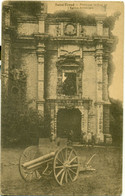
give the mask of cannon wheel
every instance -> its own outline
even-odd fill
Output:
[[[54,176],[58,184],[61,185],[66,184],[66,183],[75,181],[77,179],[79,171],[79,164],[78,157],[74,149],[70,147],[65,147],[63,148],[58,151],[57,152],[54,159],[53,169],[54,171]]]
[[[24,169],[22,166],[22,164],[26,162],[34,159],[38,157],[39,155],[38,151],[38,147],[36,146],[31,146],[25,149],[20,157],[19,164],[19,170],[22,177],[25,181],[30,182],[35,180],[39,180],[41,177],[41,176],[38,170],[29,171]]]

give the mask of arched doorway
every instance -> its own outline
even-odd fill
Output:
[[[80,141],[81,131],[81,111],[80,113],[79,109],[61,109],[58,111],[57,118],[57,136],[62,138],[66,138],[68,134],[68,131],[73,130],[73,141]]]

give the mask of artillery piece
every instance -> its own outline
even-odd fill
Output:
[[[75,181],[77,179],[79,171],[79,162],[78,157],[75,150],[71,147],[70,146],[66,146],[61,148],[56,146],[56,150],[54,151],[51,150],[54,148],[50,148],[48,149],[52,151],[44,155],[42,155],[42,149],[43,151],[45,150],[41,147],[32,146],[25,149],[20,158],[19,165],[20,174],[25,181],[30,181],[37,180],[41,179],[42,175],[49,175],[53,174],[55,179],[59,185],[62,185],[66,183]]]
[[[43,175],[54,175],[55,180],[56,180],[59,185],[63,185],[67,183],[75,181],[78,177],[79,171],[81,171],[80,168],[79,158],[76,152],[73,147],[69,146],[65,146],[61,147],[56,145],[52,145],[52,143],[51,142],[49,146],[31,146],[25,149],[20,158],[19,163],[19,170],[22,177],[25,181],[29,181],[30,182],[32,181],[41,179]],[[93,168],[92,167],[88,165],[95,155],[93,155],[87,163],[82,171],[85,170],[93,170]]]

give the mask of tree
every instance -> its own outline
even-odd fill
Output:
[[[110,102],[111,102],[110,111],[110,129],[112,136],[114,146],[115,145],[122,145],[123,131],[123,110],[122,103],[118,100],[112,99],[111,97]]]

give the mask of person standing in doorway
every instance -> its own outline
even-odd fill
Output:
[[[73,141],[73,130],[70,130],[68,133],[68,144],[71,145]]]

